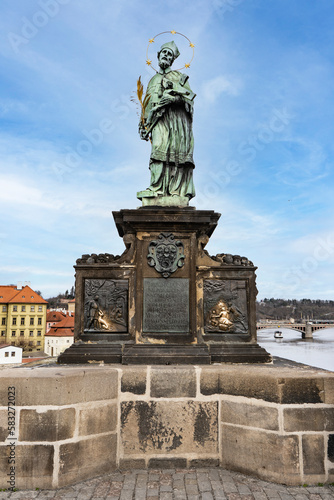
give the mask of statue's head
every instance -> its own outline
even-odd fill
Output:
[[[171,66],[174,61],[180,54],[178,49],[174,41],[171,41],[166,43],[162,45],[158,53],[158,59],[159,65],[162,69],[166,69],[166,68]]]

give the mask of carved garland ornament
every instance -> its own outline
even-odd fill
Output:
[[[184,247],[182,241],[175,241],[173,233],[161,233],[156,240],[149,242],[147,259],[150,266],[155,268],[157,272],[161,273],[164,278],[167,278],[179,268],[183,267],[185,258],[184,251]]]

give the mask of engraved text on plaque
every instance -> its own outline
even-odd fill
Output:
[[[166,280],[159,278],[144,278],[143,311],[143,332],[148,333],[189,333],[189,279],[185,278],[177,278]]]

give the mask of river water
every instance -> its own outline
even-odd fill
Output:
[[[257,331],[258,343],[274,356],[277,356],[323,369],[334,371],[334,327],[313,332],[313,340],[305,340],[301,338],[301,333],[297,331],[285,328],[279,328],[283,335],[283,339],[274,339],[274,333],[278,328],[270,328]]]

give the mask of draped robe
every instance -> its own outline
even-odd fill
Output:
[[[182,73],[168,69],[164,73],[163,69],[150,80],[146,91],[151,97],[145,112],[146,128],[151,127],[152,149],[150,159],[151,182],[148,190],[158,195],[169,196],[176,195],[191,198],[195,196],[195,190],[193,180],[194,161],[193,156],[194,142],[192,130],[193,102],[189,97],[194,97],[189,85]],[[159,108],[159,102],[166,93],[170,93],[175,97],[176,101]]]

